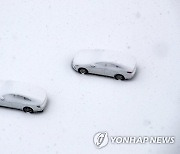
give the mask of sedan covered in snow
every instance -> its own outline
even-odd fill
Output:
[[[0,106],[8,107],[9,108],[13,108],[17,109],[22,110],[25,112],[33,113],[34,112],[43,111],[47,103],[47,99],[46,92],[42,89],[28,84],[12,81],[0,81]]]
[[[134,75],[136,71],[136,63],[134,58],[130,56],[125,54],[119,53],[113,51],[97,50],[84,50],[80,52],[73,58],[72,65],[73,69],[82,74],[95,74],[100,75],[113,77],[118,80],[120,80],[131,79]]]

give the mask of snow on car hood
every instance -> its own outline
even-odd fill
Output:
[[[136,63],[135,59],[131,56],[125,53],[115,51],[105,50],[101,50],[95,49],[97,50],[83,50],[78,53],[77,54],[74,58],[73,60],[73,64],[76,65],[82,65],[93,64],[99,62],[105,62],[118,64],[126,67],[133,71],[134,67],[135,69]]]
[[[46,92],[42,89],[38,87],[30,85],[30,84],[18,82],[12,81],[1,81],[0,84],[0,94],[1,96],[7,94],[14,94],[21,95],[27,97],[31,99],[34,99],[41,102],[42,104],[46,98]]]

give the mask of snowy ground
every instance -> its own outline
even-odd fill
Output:
[[[26,153],[43,154],[82,154],[86,153],[93,154],[97,153],[130,154],[179,154],[180,148],[180,116],[179,112],[180,106],[180,27],[180,2],[177,0],[141,0],[97,0],[45,0],[32,1],[24,0],[0,0],[0,60],[1,80],[5,80],[9,79],[37,84],[47,90],[49,100],[47,108],[44,113],[38,114],[26,114],[20,111],[4,108],[0,108],[0,154],[22,154]],[[95,49],[93,48],[125,51],[137,58],[138,66],[138,71],[136,76],[133,80],[124,82],[102,77],[91,75],[84,76],[79,74],[72,70],[70,65],[73,57],[77,50],[82,49]],[[107,131],[110,135],[125,136],[176,136],[176,143],[172,145],[152,145],[148,144],[142,145],[114,145],[110,144],[102,149],[97,149],[93,143],[93,135],[100,131]]]

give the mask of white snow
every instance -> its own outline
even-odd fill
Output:
[[[53,154],[57,153],[62,154],[81,154],[85,153],[92,154],[110,154],[108,153],[117,154],[178,154],[180,150],[180,116],[179,112],[180,106],[180,42],[180,4],[178,0],[153,0],[149,1],[129,0],[90,0],[60,0],[46,1],[42,0],[36,1],[19,0],[15,1],[11,0],[0,0],[0,60],[1,80],[12,80],[30,83],[43,87],[47,91],[48,97],[48,105],[45,111],[39,114],[26,114],[20,111],[0,107],[0,154],[23,154],[26,152],[28,154]],[[108,78],[91,75],[81,75],[75,72],[71,67],[71,62],[76,52],[81,49],[109,49],[126,52],[136,58],[138,65],[138,69],[135,77],[131,80],[123,82]],[[115,145],[110,143],[102,149],[97,149],[93,143],[93,136],[99,131],[106,131],[111,136],[175,136],[175,144],[171,145],[159,145],[145,144],[141,145],[127,144]]]
[[[77,53],[73,59],[74,66],[75,65],[82,65],[93,64],[97,62],[101,62],[104,52],[105,51],[101,50],[103,51],[99,50],[95,49],[97,50],[82,50],[78,52]]]

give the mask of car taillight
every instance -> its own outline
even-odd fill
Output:
[[[126,72],[129,73],[133,73],[131,72]]]

